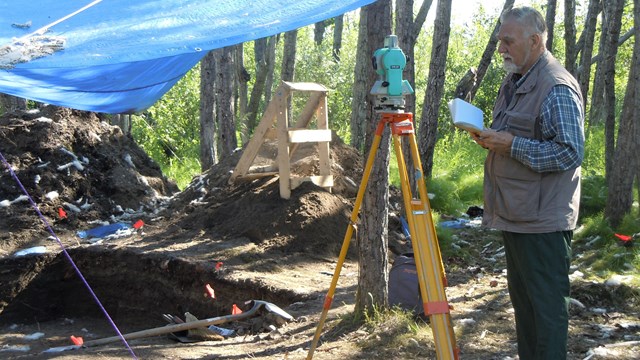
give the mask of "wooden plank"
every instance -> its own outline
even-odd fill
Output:
[[[324,176],[313,176],[293,178],[291,180],[291,189],[295,189],[303,183],[309,181],[315,184],[328,190],[333,186],[333,175],[326,175]]]
[[[326,93],[317,92],[313,92],[310,96],[305,105],[305,107],[298,118],[295,124],[294,128],[299,129],[308,127],[314,114],[317,113],[318,108],[321,103],[321,99],[326,98]],[[290,146],[290,156],[293,156],[297,149],[299,145],[295,143]]]
[[[287,98],[289,94],[288,87],[282,85],[276,90],[274,99],[269,103],[258,126],[255,130],[253,136],[247,145],[230,178],[229,183],[233,183],[237,177],[245,175],[257,156],[258,152],[264,141],[265,135],[272,126],[280,109],[277,108],[281,105],[278,99]]]
[[[284,199],[289,199],[291,194],[290,181],[290,162],[288,136],[288,117],[286,109],[287,105],[287,98],[283,97],[279,97],[276,101],[279,107],[283,111],[280,111],[277,117],[278,150],[277,160],[280,178],[279,177],[280,196]]]
[[[316,91],[327,92],[328,90],[327,88],[321,85],[316,83],[304,82],[289,82],[283,81],[283,82],[288,89],[295,91]]]
[[[274,176],[279,175],[279,172],[265,172],[263,173],[249,173],[239,177],[236,180],[236,182],[243,181],[249,181],[261,178]]]
[[[296,143],[319,142],[327,142],[331,141],[331,130],[305,129],[294,129],[288,131],[288,137],[290,143]]]
[[[319,171],[321,176],[326,176],[331,174],[331,170],[330,153],[329,142],[320,142],[318,143],[319,161]],[[331,132],[328,126],[328,107],[327,98],[328,97],[324,96],[320,105],[318,109],[317,119],[317,123],[318,129],[328,129],[323,131],[329,131],[329,141],[331,140]]]

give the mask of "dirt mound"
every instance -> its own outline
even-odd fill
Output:
[[[117,128],[100,121],[95,114],[48,106],[42,108],[14,114],[7,114],[0,118],[0,150],[24,187],[50,224],[58,231],[73,231],[88,227],[93,220],[105,221],[115,216],[153,210],[162,200],[178,191],[176,185],[165,178],[160,169],[131,138],[127,137]],[[13,250],[11,245],[24,240],[33,241],[47,236],[41,221],[35,214],[23,191],[4,165],[0,174],[0,227],[9,231],[0,233],[0,249],[7,251]],[[20,233],[30,233],[31,239],[21,238]]]

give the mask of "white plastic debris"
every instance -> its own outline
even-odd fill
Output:
[[[56,191],[52,191],[45,194],[45,196],[46,198],[52,201],[58,198],[59,197],[59,193]]]
[[[37,186],[39,184],[41,180],[41,177],[38,173],[37,175],[35,175],[34,182]]]
[[[572,298],[570,298],[570,304],[578,307],[582,309],[585,309],[586,307],[585,305],[576,299]]]
[[[17,203],[20,202],[28,201],[29,197],[25,195],[21,195],[12,201],[11,200],[11,204]]]
[[[8,207],[12,204],[11,203],[10,201],[5,199],[5,200],[0,201],[0,207]]]
[[[63,205],[65,207],[69,210],[74,212],[76,213],[80,213],[81,211],[81,209],[75,205],[67,202],[64,202]]]
[[[2,345],[2,347],[0,347],[0,352],[27,352],[31,350],[30,346],[26,345]]]
[[[51,123],[54,121],[51,119],[43,116],[41,117],[40,117],[36,119],[35,120],[35,121],[45,123]]]
[[[37,340],[44,337],[45,335],[44,333],[40,332],[35,332],[35,333],[27,335],[24,336],[24,339],[30,341]]]
[[[18,251],[13,256],[18,257],[33,254],[43,254],[47,253],[47,250],[45,246],[37,246],[31,248],[25,249]]]
[[[128,153],[127,152],[124,156],[124,160],[130,167],[135,168],[136,168],[135,164],[133,163],[131,155]]]
[[[583,273],[579,271],[574,271],[573,273],[569,275],[570,282],[571,281],[572,281],[579,278],[584,278],[584,273]]]

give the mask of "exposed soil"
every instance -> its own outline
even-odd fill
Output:
[[[70,336],[81,336],[86,341],[115,336],[115,330],[70,262],[71,258],[122,334],[168,325],[162,314],[184,315],[186,311],[201,319],[229,315],[234,304],[248,311],[247,300],[263,300],[276,304],[295,318],[284,325],[265,315],[219,325],[237,331],[236,337],[181,344],[164,335],[128,341],[136,357],[147,359],[305,359],[336,264],[362,171],[362,157],[335,136],[330,149],[335,185],[331,193],[307,182],[292,192],[291,200],[280,199],[277,178],[270,177],[230,185],[227,180],[241,155],[239,151],[198,177],[182,193],[164,177],[158,167],[134,142],[115,127],[103,123],[93,114],[49,107],[0,117],[0,150],[60,241],[54,239],[43,223],[3,163],[0,178],[0,358],[118,359],[134,357],[121,341],[57,353],[41,353],[50,348],[71,345]],[[513,315],[506,287],[502,249],[497,232],[472,226],[454,230],[454,249],[443,249],[449,285],[447,289],[461,359],[516,359]],[[640,296],[637,290],[625,285],[608,286],[576,277],[572,281],[574,303],[571,308],[569,359],[636,359],[640,350]],[[349,320],[355,297],[358,267],[354,250],[349,251],[320,344],[313,357],[317,359],[420,359],[436,357],[432,339],[391,319],[376,326],[356,325]],[[132,223],[142,219],[144,227],[125,236],[97,241],[80,240],[76,232],[98,226],[99,221]],[[308,175],[316,170],[315,148],[302,146],[294,153],[292,169],[295,175]],[[394,212],[390,217],[390,257],[409,250]],[[254,165],[269,165],[276,154],[274,144],[265,144]],[[15,252],[37,246],[47,247],[45,253],[16,257]],[[577,242],[574,249],[577,259],[585,246]],[[207,295],[206,284],[215,289],[215,300]],[[395,190],[391,207],[396,210],[399,199]],[[418,320],[416,329],[429,326]]]

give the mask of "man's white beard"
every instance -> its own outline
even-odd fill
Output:
[[[521,66],[516,65],[513,61],[513,57],[508,61],[503,60],[503,67],[506,72],[524,75],[525,74],[522,74],[522,67],[529,62],[529,59],[531,55],[531,50],[527,50],[527,52]]]
[[[503,60],[503,69],[509,73],[518,73],[520,69],[512,60],[508,61]]]

